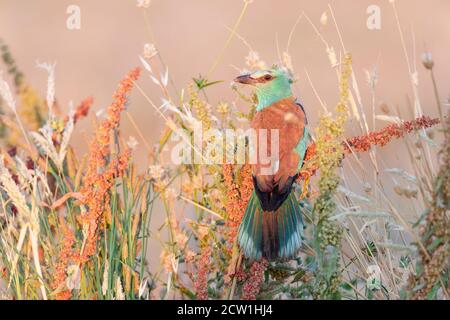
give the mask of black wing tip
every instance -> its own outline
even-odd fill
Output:
[[[297,173],[294,177],[289,177],[284,188],[280,191],[276,186],[272,192],[265,192],[261,190],[258,184],[257,180],[255,176],[253,176],[253,181],[256,194],[260,202],[261,207],[263,211],[268,212],[273,212],[277,211],[286,200],[291,192],[293,185],[299,175]]]

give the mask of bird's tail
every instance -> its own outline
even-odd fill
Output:
[[[263,258],[270,260],[291,258],[299,249],[303,241],[303,233],[304,225],[299,204],[292,191],[280,207],[275,211],[271,212],[263,211],[255,191],[250,198],[242,223],[239,230],[238,241],[240,247],[245,257],[251,260],[259,260]]]

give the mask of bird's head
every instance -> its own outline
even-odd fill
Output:
[[[270,69],[257,71],[252,73],[239,76],[235,79],[235,82],[248,85],[255,87],[258,100],[258,105],[257,109],[260,110],[278,101],[292,96],[291,85],[293,82],[291,75],[288,71],[282,68],[274,67]]]

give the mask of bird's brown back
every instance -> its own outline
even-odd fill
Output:
[[[253,167],[253,173],[256,178],[258,185],[263,192],[272,192],[277,185],[280,191],[285,185],[289,178],[297,175],[300,157],[294,150],[303,136],[306,120],[304,112],[300,106],[295,102],[294,98],[288,98],[279,101],[266,108],[256,114],[251,125],[253,129],[267,129],[267,153],[271,156],[271,138],[270,129],[279,129],[279,160],[278,171],[271,175],[265,175],[261,169],[270,167],[270,165],[261,163],[261,159],[259,153],[261,143],[259,135],[257,133],[257,147],[258,155],[257,162]]]

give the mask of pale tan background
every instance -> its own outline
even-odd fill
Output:
[[[57,97],[61,105],[66,107],[71,99],[76,103],[88,95],[95,96],[95,110],[106,107],[111,102],[111,95],[121,77],[131,68],[139,64],[138,56],[142,51],[143,44],[150,41],[141,9],[137,8],[135,0],[0,0],[0,35],[9,45],[20,67],[25,73],[29,82],[45,95],[46,73],[35,68],[36,60],[57,62]],[[250,6],[238,31],[268,64],[277,62],[276,39],[277,33],[282,51],[285,47],[288,35],[299,14],[304,10],[332,45],[339,50],[339,44],[331,19],[325,28],[318,22],[328,3],[332,3],[347,49],[353,53],[355,70],[361,84],[365,104],[370,107],[369,92],[364,80],[363,70],[379,64],[380,79],[377,89],[377,104],[384,101],[390,105],[405,108],[406,96],[411,94],[407,68],[392,10],[388,0],[314,0],[255,0]],[[192,77],[207,72],[228,36],[227,26],[232,26],[242,7],[242,0],[153,0],[149,13],[154,39],[178,88],[185,87]],[[415,33],[421,85],[420,94],[428,114],[436,114],[430,84],[419,59],[425,48],[433,53],[437,66],[437,78],[443,100],[450,91],[450,0],[398,0],[397,4],[409,51],[412,56],[412,29]],[[295,69],[300,81],[296,87],[296,95],[302,99],[313,122],[317,117],[318,105],[304,74],[306,68],[319,92],[330,107],[335,103],[338,87],[322,44],[304,18],[298,25],[291,47]],[[227,80],[208,91],[213,102],[232,97],[229,82],[237,73],[232,65],[242,68],[248,50],[239,39],[234,39],[211,79]],[[159,119],[138,93],[133,95],[131,111],[151,143],[161,126]],[[71,3],[81,6],[82,27],[80,31],[69,31],[66,27],[66,9]],[[366,29],[366,9],[371,3],[381,6],[382,28],[379,32]],[[159,102],[159,92],[146,77],[141,82],[154,101]],[[86,121],[79,126],[84,130],[90,129],[90,123]],[[124,120],[124,126],[133,134],[128,122]],[[84,150],[84,143],[78,143],[78,147]]]
[[[162,55],[178,88],[186,87],[191,77],[206,73],[228,37],[228,28],[233,25],[242,8],[243,0],[153,0],[149,15],[154,40],[150,39],[141,8],[137,8],[135,0],[0,0],[0,36],[9,44],[18,64],[32,84],[45,96],[46,73],[35,68],[36,61],[57,61],[56,90],[58,101],[66,110],[70,100],[76,103],[90,95],[95,97],[94,111],[106,107],[111,101],[111,96],[118,82],[126,72],[139,64],[138,56],[142,51],[144,43],[154,41]],[[364,70],[378,63],[380,78],[377,88],[377,105],[384,101],[392,107],[399,106],[406,119],[412,116],[406,110],[407,96],[412,96],[407,67],[392,9],[388,0],[309,0],[255,0],[251,5],[238,31],[269,65],[277,61],[276,38],[278,33],[280,49],[284,50],[289,33],[299,14],[303,11],[313,20],[330,44],[339,50],[339,43],[331,18],[327,26],[322,26],[319,21],[321,15],[327,8],[328,3],[332,3],[347,49],[353,53],[355,71],[361,86],[363,99],[368,111],[371,103],[369,90],[365,82]],[[420,95],[426,113],[433,116],[437,113],[428,76],[420,62],[420,54],[426,49],[433,53],[436,64],[436,75],[442,99],[446,99],[450,91],[450,0],[396,0],[409,54],[413,53],[412,29],[415,34],[420,85]],[[296,73],[299,79],[295,92],[305,105],[312,127],[317,122],[319,106],[305,75],[307,69],[319,93],[330,108],[336,103],[338,90],[335,73],[331,68],[323,45],[304,18],[299,24],[293,38],[291,49]],[[248,49],[235,37],[210,80],[226,80],[221,84],[207,90],[213,104],[220,100],[234,97],[229,85],[237,72],[232,66],[243,68]],[[133,92],[130,110],[150,143],[156,143],[163,124],[138,92]],[[366,8],[372,4],[378,4],[382,10],[382,30],[370,32],[366,27]],[[82,27],[80,31],[69,31],[66,27],[66,9],[71,3],[81,6]],[[145,75],[140,83],[154,101],[160,102],[160,92]],[[402,155],[397,153],[395,145],[390,145],[385,152],[391,159],[401,161]],[[75,144],[79,152],[86,152],[86,144],[79,132]],[[91,130],[91,122],[86,120],[78,125],[78,129],[87,133]],[[136,135],[126,118],[123,123],[125,135]],[[141,147],[135,155],[139,163],[144,164],[145,153]],[[380,127],[386,123],[376,123]]]

